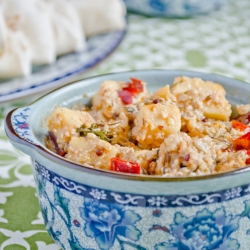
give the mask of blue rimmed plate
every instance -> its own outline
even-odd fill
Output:
[[[81,52],[69,54],[61,57],[52,65],[36,67],[33,68],[33,73],[29,77],[23,78],[17,78],[5,80],[0,80],[0,103],[11,101],[50,90],[63,85],[74,78],[78,73],[82,73],[90,69],[106,58],[112,52],[116,49],[124,37],[126,32],[125,28],[124,30],[111,32],[105,34],[92,37],[87,40],[87,45],[85,50]]]

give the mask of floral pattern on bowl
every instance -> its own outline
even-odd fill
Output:
[[[30,113],[30,107],[26,107],[21,109],[17,111],[17,113],[13,115],[13,126],[15,131],[21,138],[25,138],[25,140],[30,142],[32,143],[35,141],[30,133],[29,124],[28,122]]]
[[[231,213],[222,205],[217,205],[224,202],[220,199],[216,199],[208,205],[199,205],[196,198],[191,197],[190,201],[195,200],[196,204],[188,201],[188,197],[173,196],[173,199],[178,203],[186,201],[185,205],[175,211],[173,202],[172,207],[166,205],[167,199],[161,196],[151,198],[151,203],[134,205],[123,200],[111,200],[106,198],[113,193],[107,190],[100,190],[94,187],[88,187],[59,176],[47,169],[36,161],[32,161],[35,169],[35,178],[42,212],[48,232],[55,241],[64,249],[127,249],[127,247],[144,250],[148,249],[163,250],[178,249],[176,250],[189,249],[227,249],[232,250],[239,249],[243,249],[236,237],[232,235],[238,232],[248,235],[250,232],[250,226],[245,230],[250,218],[250,201],[249,186],[239,187],[221,192],[227,199],[231,199],[233,203],[237,200],[237,213]],[[145,243],[147,234],[151,234],[160,232],[155,238],[150,247]],[[141,197],[145,199],[149,199],[141,195],[125,194],[124,197]],[[172,216],[168,216],[169,222],[165,222],[163,215],[167,215],[172,208]],[[245,220],[245,226],[241,224],[241,220]],[[199,197],[210,196],[207,194],[203,194]],[[88,243],[86,244],[85,238],[88,238]]]

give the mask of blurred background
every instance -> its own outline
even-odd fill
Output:
[[[26,38],[17,38],[16,32],[19,26],[15,26],[10,20],[17,22],[13,10],[21,11],[21,20],[25,20],[29,12],[37,26],[41,25],[32,8],[27,5],[32,0],[20,1],[19,7],[8,7],[9,1],[0,0],[0,5],[2,18],[0,22],[0,244],[0,248],[8,250],[25,249],[53,250],[60,249],[54,243],[45,230],[36,195],[35,187],[30,165],[30,158],[16,150],[8,141],[4,131],[4,119],[8,111],[16,107],[28,104],[52,89],[63,85],[70,81],[106,73],[144,69],[176,69],[200,71],[220,74],[250,82],[250,0],[229,1],[221,0],[124,0],[127,7],[127,15],[122,1],[109,0],[95,1],[73,0],[69,1],[76,6],[72,13],[78,13],[79,20],[72,20],[70,13],[63,7],[64,0],[44,1],[54,5],[49,7],[50,10],[54,8],[54,12],[48,14],[53,22],[55,44],[61,44],[63,53],[56,52],[55,47],[47,64],[34,65],[34,49],[30,50],[32,41]],[[80,39],[78,44],[70,40],[74,35]],[[78,24],[82,33],[80,37],[75,28]],[[31,31],[28,24],[23,35],[27,34]],[[22,47],[25,40],[26,50]],[[45,52],[47,47],[52,45],[48,43],[45,47]],[[40,33],[42,39],[45,35]],[[85,16],[85,22],[81,19]],[[83,27],[86,23],[90,24]]]

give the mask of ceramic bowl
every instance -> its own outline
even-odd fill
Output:
[[[218,9],[229,0],[124,0],[128,10],[136,13],[143,14],[151,16],[177,17],[188,17],[196,15],[204,14]]]
[[[224,86],[227,92],[227,97],[232,104],[250,102],[250,88],[249,84],[222,76],[196,72],[160,70],[141,71],[127,72],[100,76],[72,83],[45,96],[29,106],[16,109],[8,114],[5,125],[7,135],[14,146],[31,156],[38,197],[41,209],[47,229],[52,238],[64,249],[150,249],[161,250],[174,249],[178,250],[233,249],[249,249],[250,243],[250,167],[230,172],[214,175],[199,177],[169,178],[124,174],[100,170],[82,166],[66,160],[47,149],[44,144],[44,136],[48,133],[45,123],[45,119],[56,106],[65,106],[69,107],[79,102],[84,103],[89,101],[85,94],[93,95],[105,79],[126,81],[132,76],[143,80],[148,83],[148,88],[153,91],[168,83],[172,83],[175,77],[182,75],[192,77],[196,77],[220,83]]]

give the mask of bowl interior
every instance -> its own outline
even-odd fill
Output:
[[[180,76],[197,77],[222,84],[227,92],[227,99],[233,104],[239,104],[250,103],[250,91],[249,84],[237,80],[222,76],[205,73],[185,71],[161,70],[145,70],[143,71],[134,71],[103,75],[75,82],[54,91],[48,94],[32,104],[29,118],[30,130],[32,137],[37,139],[38,147],[29,144],[25,152],[31,156],[49,170],[65,178],[76,181],[78,183],[83,183],[90,186],[96,182],[96,176],[98,176],[98,188],[104,188],[108,190],[115,190],[120,192],[124,192],[124,186],[132,193],[138,190],[145,194],[151,194],[157,192],[157,194],[184,194],[208,192],[213,192],[239,186],[245,185],[249,183],[250,173],[250,166],[229,172],[217,174],[192,177],[169,177],[126,174],[90,168],[66,160],[50,151],[45,146],[44,139],[48,132],[46,120],[52,111],[59,106],[72,107],[73,105],[90,103],[90,98],[99,88],[101,83],[106,80],[128,81],[130,77],[138,78],[148,83],[148,88],[151,92],[167,84],[171,85],[176,77]],[[30,146],[33,152],[29,154]]]

